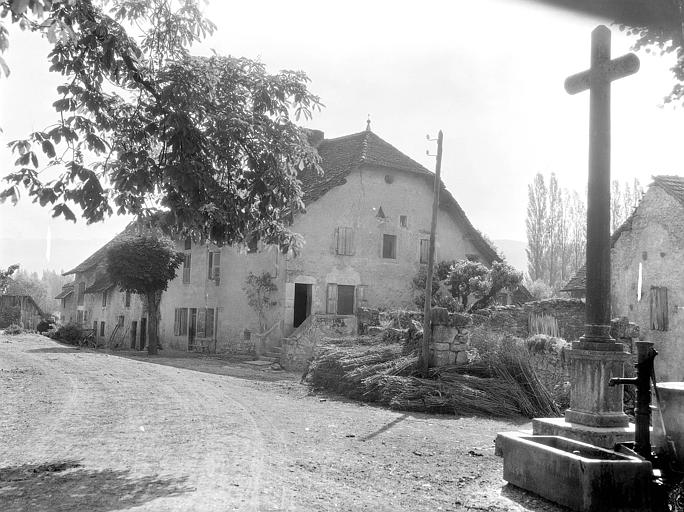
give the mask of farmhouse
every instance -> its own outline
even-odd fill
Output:
[[[6,327],[13,323],[17,323],[26,329],[30,329],[35,330],[44,315],[40,308],[30,295],[4,294],[0,296],[0,327]]]
[[[660,381],[684,381],[684,346],[682,342],[684,335],[684,215],[684,178],[677,176],[656,176],[634,212],[612,236],[611,263],[611,292],[613,317],[623,316],[640,326],[640,335],[643,339],[654,342],[659,355],[656,359],[656,374]],[[581,275],[577,275],[563,290],[577,293],[584,288],[585,282]]]
[[[309,138],[321,156],[322,175],[306,170],[300,174],[307,212],[294,217],[291,229],[304,237],[305,245],[298,256],[281,254],[276,248],[254,242],[245,247],[218,247],[185,240],[178,242],[178,249],[185,253],[184,263],[162,297],[159,335],[163,345],[181,349],[205,349],[220,351],[241,351],[254,348],[263,338],[266,346],[288,336],[312,315],[352,326],[356,309],[361,306],[413,307],[412,278],[427,261],[434,174],[367,129],[363,132],[327,140],[321,131],[309,131]],[[140,333],[145,314],[138,302],[131,299],[130,315],[121,312],[125,299],[101,271],[107,245],[69,273],[76,273],[75,285],[84,317],[77,319],[86,323],[99,321],[100,331],[108,335],[111,324],[122,320],[131,340],[132,332]],[[488,265],[500,258],[472,225],[452,195],[442,185],[437,224],[436,260],[471,258]],[[245,289],[249,273],[260,276],[267,272],[276,288],[262,317],[248,304]],[[127,324],[136,321],[135,330]]]

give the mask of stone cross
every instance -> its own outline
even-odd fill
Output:
[[[598,342],[612,342],[609,332],[611,315],[610,294],[610,101],[610,87],[612,81],[628,76],[637,72],[639,68],[639,58],[632,53],[611,60],[611,32],[606,26],[600,25],[592,31],[591,44],[591,67],[587,70],[569,77],[565,80],[565,89],[570,95],[589,89],[590,93],[590,125],[587,221],[586,264],[586,318],[585,333],[582,339],[590,350],[592,344]]]

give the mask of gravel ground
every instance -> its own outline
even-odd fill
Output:
[[[365,405],[332,396],[311,394],[296,375],[213,358],[164,352],[153,359],[142,354],[78,350],[37,335],[0,336],[0,511],[27,511],[291,511],[431,511],[474,510],[499,511],[562,511],[552,504],[503,482],[501,459],[494,456],[493,442],[496,432],[530,427],[524,421],[509,422],[477,417],[452,417],[402,413]]]

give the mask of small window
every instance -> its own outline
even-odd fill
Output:
[[[652,330],[664,331],[668,331],[669,327],[668,295],[666,287],[651,287],[650,292],[650,321]]]
[[[186,284],[190,283],[191,258],[191,254],[189,253],[185,253],[185,258],[183,264],[183,283]]]
[[[105,323],[106,322],[102,321],[100,323],[100,336],[103,337],[105,336]]]
[[[119,327],[123,327],[124,325],[125,319],[123,315],[119,315],[117,319],[117,324]]]
[[[103,308],[107,306],[107,299],[108,291],[106,290],[102,292],[102,306]]]
[[[381,206],[380,206],[378,210],[378,212],[376,216],[378,218],[386,218],[385,214]]]
[[[131,302],[131,293],[130,291],[126,291],[125,294],[125,306],[126,308],[130,308]]]
[[[397,239],[396,235],[383,234],[383,258],[390,259],[396,259],[396,245]]]
[[[336,254],[341,255],[354,255],[354,233],[352,228],[348,227],[338,227],[336,230]]]
[[[220,277],[220,251],[209,251],[208,274],[207,279],[219,281]]]
[[[192,245],[192,241],[190,237],[187,237],[184,242],[184,250],[191,250]]]
[[[407,228],[407,216],[405,215],[400,215],[400,219],[399,217],[400,223],[400,227],[405,228]]]
[[[429,239],[421,239],[420,242],[420,263],[423,264],[427,264],[429,259],[429,251],[430,243]]]

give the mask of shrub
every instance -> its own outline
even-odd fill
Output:
[[[58,329],[54,326],[51,327],[51,328],[43,333],[46,336],[52,339],[57,339]]]
[[[24,332],[24,330],[20,325],[16,324],[11,324],[4,330],[5,334],[10,335],[16,335],[20,334]]]
[[[52,328],[52,324],[49,320],[45,319],[42,319],[38,324],[36,328],[37,332],[42,334],[46,332]]]
[[[9,326],[17,324],[20,319],[20,306],[13,306],[5,305],[0,308],[0,328],[5,328]]]
[[[55,338],[66,343],[71,344],[78,344],[83,337],[83,333],[82,329],[79,325],[72,323],[61,326],[57,329]]]

